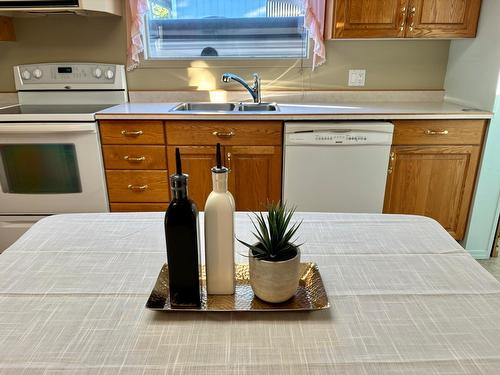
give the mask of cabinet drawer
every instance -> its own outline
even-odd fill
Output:
[[[104,161],[106,169],[167,169],[166,156],[166,150],[164,146],[143,146],[115,145],[104,145],[103,148]]]
[[[486,124],[485,120],[411,120],[409,121],[394,121],[395,126],[393,140],[393,145],[435,145],[439,144],[456,145],[466,144],[467,145],[478,145],[482,143],[484,133]]]
[[[100,121],[100,131],[102,144],[165,144],[163,125],[161,121]]]
[[[279,121],[173,121],[171,122],[166,122],[167,143],[174,145],[215,145],[217,142],[225,145],[281,145],[282,139],[282,123]]]
[[[111,212],[165,212],[168,206],[168,203],[111,203],[110,206]]]
[[[159,202],[168,202],[170,198],[169,196],[168,175],[167,170],[157,171],[125,171],[107,170],[106,173],[109,199],[111,203],[118,202],[150,202],[154,203]]]

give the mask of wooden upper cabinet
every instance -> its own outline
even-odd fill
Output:
[[[459,38],[474,37],[476,33],[481,3],[481,0],[328,0],[326,16],[327,32],[327,38]]]
[[[404,36],[404,24],[406,16],[406,12],[407,0],[335,0],[334,38],[392,38]]]
[[[0,17],[0,41],[14,41],[16,40],[13,23],[12,18],[1,16]]]
[[[406,37],[423,38],[451,38],[474,37],[476,33],[480,10],[481,0],[410,0],[407,32]]]

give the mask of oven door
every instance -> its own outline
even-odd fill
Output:
[[[0,215],[32,214],[47,214],[81,212],[108,212],[105,180],[97,127],[97,123],[0,123]]]

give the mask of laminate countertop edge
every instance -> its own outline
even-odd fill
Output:
[[[180,103],[127,103],[115,106],[96,113],[97,120],[277,120],[284,121],[351,120],[428,120],[432,119],[441,120],[466,119],[489,119],[493,118],[493,113],[469,108],[446,102],[403,102],[401,103],[343,103],[338,105],[306,104],[301,105],[293,104],[278,104],[280,111],[272,112],[173,112],[172,109]]]

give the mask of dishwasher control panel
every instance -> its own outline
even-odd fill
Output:
[[[391,144],[392,138],[392,134],[381,132],[366,132],[340,131],[336,130],[334,131],[300,131],[286,134],[286,144],[291,145],[295,144],[324,145],[350,145],[387,144]]]

